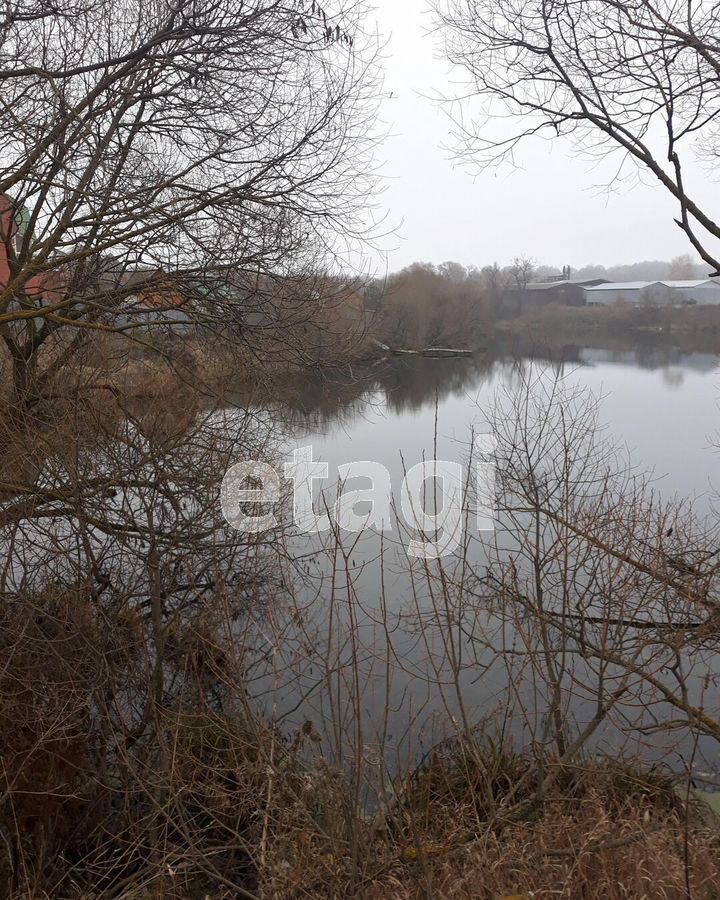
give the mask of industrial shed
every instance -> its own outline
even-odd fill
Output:
[[[710,279],[697,280],[675,281],[671,280],[650,282],[644,281],[620,283],[610,283],[586,287],[585,294],[587,305],[594,306],[604,306],[619,303],[626,303],[632,305],[678,306],[689,305],[720,305],[720,283]]]
[[[510,288],[504,292],[500,311],[506,315],[516,315],[526,311],[540,308],[552,304],[567,306],[584,306],[586,302],[584,290],[589,286],[606,283],[606,279],[596,279],[580,281],[576,281],[564,278],[554,278],[545,282],[532,282],[522,287]]]

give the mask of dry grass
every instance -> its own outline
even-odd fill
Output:
[[[420,897],[425,884],[435,897],[492,898],[515,894],[525,897],[606,898],[678,898],[688,896],[686,877],[690,879],[691,897],[714,898],[720,888],[718,865],[720,834],[705,827],[694,809],[687,812],[669,780],[615,763],[590,763],[584,766],[558,767],[555,783],[543,798],[537,797],[535,779],[526,780],[532,766],[527,757],[493,753],[480,758],[478,765],[446,757],[432,763],[414,782],[410,795],[412,814],[406,813],[406,858],[413,861],[399,879],[402,886],[396,897]],[[525,782],[525,798],[515,792]]]
[[[371,814],[356,802],[342,772],[323,762],[321,739],[309,722],[290,736],[269,727],[235,691],[236,713],[220,712],[203,702],[204,683],[229,680],[231,663],[214,637],[196,625],[168,645],[168,661],[187,678],[182,698],[149,718],[142,740],[134,744],[107,705],[113,689],[140,666],[147,641],[141,617],[126,610],[110,622],[83,592],[56,587],[5,605],[0,623],[5,663],[0,680],[0,742],[2,765],[0,792],[0,870],[3,896],[21,898],[146,898],[349,898],[500,898],[505,896],[584,898],[717,898],[720,893],[720,833],[708,816],[686,808],[671,779],[612,761],[556,767],[552,786],[541,796],[533,759],[493,747],[458,744],[432,754],[420,769],[395,781],[386,807]],[[554,763],[544,762],[543,784]]]
[[[437,898],[565,897],[570,898],[715,898],[720,890],[720,834],[706,827],[693,809],[687,821],[684,807],[669,782],[611,763],[564,769],[555,789],[517,820],[502,811],[503,803],[528,769],[529,761],[522,756],[484,757],[479,768],[495,770],[491,786],[477,773],[461,776],[451,758],[436,759],[432,767],[406,784],[403,802],[378,826],[378,817],[353,835],[361,853],[324,837],[324,832],[290,831],[274,835],[273,851],[260,875],[261,895],[282,898],[306,897]],[[493,811],[487,808],[487,787],[492,787]]]

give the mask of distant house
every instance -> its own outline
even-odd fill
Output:
[[[0,195],[0,286],[6,286],[10,280],[10,262],[21,250],[24,227],[23,216],[24,210],[18,210],[11,198],[6,195]]]
[[[552,277],[546,281],[540,282],[531,282],[524,286],[512,287],[505,291],[502,299],[501,310],[506,315],[516,315],[528,311],[550,305],[575,306],[584,306],[586,302],[586,288],[607,283],[605,279],[575,280],[559,277]]]
[[[147,270],[138,269],[125,272],[112,284],[110,294],[122,297],[118,306],[113,303],[113,323],[119,326],[133,325],[147,327],[164,326],[175,333],[183,333],[192,330],[193,318],[190,312],[190,298],[187,292],[171,277],[159,269]]]
[[[26,228],[29,223],[29,212],[6,194],[0,194],[0,292],[11,283],[16,260],[22,251]],[[63,297],[67,280],[61,269],[54,270],[37,274],[24,281],[19,291],[33,306],[39,303],[45,304],[60,301]]]
[[[585,287],[585,295],[588,306],[606,306],[618,303],[624,303],[635,306],[659,306],[720,305],[720,283],[710,279],[676,281],[672,280],[648,282],[644,281],[617,283],[613,282]]]

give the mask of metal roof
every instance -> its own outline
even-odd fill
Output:
[[[698,280],[663,280],[661,283],[668,287],[677,288],[692,288],[711,285],[714,286],[718,286],[717,283],[709,279],[700,279]]]
[[[548,282],[529,282],[524,288],[531,291],[538,290],[550,290],[569,285],[574,285],[580,287],[582,286],[582,282],[578,282],[566,279],[564,280],[559,280]]]
[[[631,291],[638,291],[653,285],[660,285],[674,289],[695,288],[712,286],[715,287],[720,287],[718,282],[708,279],[701,279],[697,280],[668,280],[625,282],[619,283],[613,282],[584,288],[587,291],[602,291],[613,290],[620,291],[624,290]]]
[[[550,290],[555,289],[559,286],[567,284],[567,282],[561,282],[560,281],[556,282],[529,283],[525,286],[525,290],[532,291]]]
[[[657,281],[652,282],[644,281],[637,281],[635,282],[611,282],[604,284],[588,287],[584,289],[588,291],[627,290],[640,290],[653,284],[657,284],[662,283]]]

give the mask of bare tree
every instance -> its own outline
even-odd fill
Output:
[[[689,254],[682,254],[672,259],[670,265],[669,278],[673,280],[687,280],[695,278],[697,274],[697,265]]]
[[[720,226],[699,184],[686,170],[697,157],[710,166],[718,154],[717,125],[720,109],[720,58],[716,3],[592,0],[516,3],[511,0],[449,0],[438,11],[446,30],[448,57],[468,72],[472,93],[480,100],[483,117],[501,117],[509,129],[485,129],[480,121],[463,129],[464,153],[487,162],[511,158],[519,142],[528,137],[572,135],[583,149],[603,153],[616,149],[641,171],[652,175],[677,202],[679,212],[676,221],[704,262],[718,271]]]
[[[153,295],[155,311],[174,313],[178,295],[185,299],[183,320],[215,329],[239,323],[261,280],[264,292],[280,279],[287,297],[287,276],[300,280],[330,262],[338,233],[349,242],[363,233],[357,206],[370,186],[374,45],[362,33],[362,7],[350,5],[337,15],[292,2],[215,0],[89,0],[71,5],[7,3],[0,31],[0,141],[4,149],[0,170],[0,252],[4,251],[7,273],[0,272],[0,335],[12,359],[16,389],[21,395],[35,379],[40,348],[57,338],[61,362],[100,329],[132,333],[148,325],[137,297]]]
[[[691,503],[655,496],[648,480],[598,431],[598,404],[587,395],[543,374],[521,374],[517,390],[508,389],[492,415],[497,444],[500,527],[494,538],[493,561],[479,577],[482,598],[513,623],[526,650],[509,682],[516,685],[525,677],[543,683],[536,699],[544,709],[538,723],[537,746],[552,746],[561,759],[568,759],[593,743],[599,733],[615,733],[616,745],[646,739],[651,753],[650,735],[674,734],[682,754],[695,738],[704,752],[720,738],[719,717],[715,696],[718,601],[717,525],[696,519]],[[571,706],[589,702],[594,710],[581,728],[571,717]],[[519,708],[537,710],[537,702],[517,694]]]
[[[533,260],[526,257],[515,257],[509,271],[515,286],[519,289],[525,289],[527,285],[532,279],[535,268],[535,264]]]

